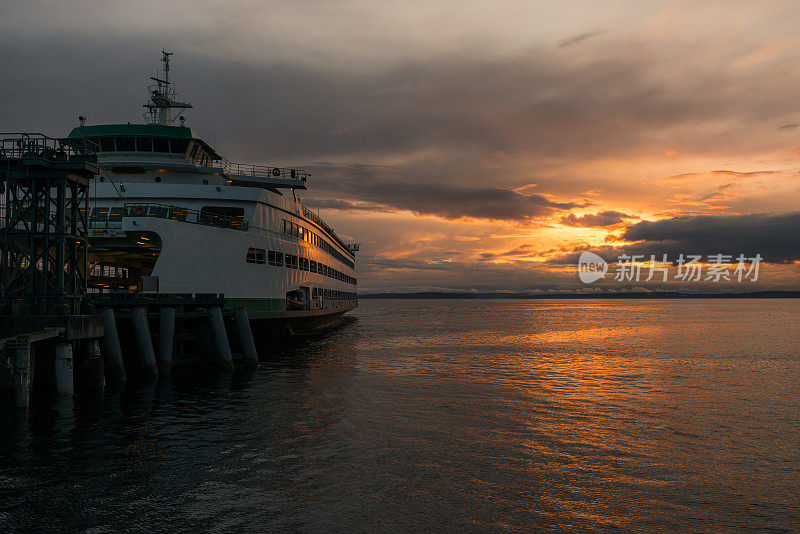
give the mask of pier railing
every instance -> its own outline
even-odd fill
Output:
[[[40,133],[10,133],[2,132],[0,136],[0,160],[28,158],[32,157],[49,161],[67,161],[83,156],[94,156],[95,151],[91,145],[84,143],[75,143],[70,140],[51,138]]]
[[[194,210],[182,207],[161,204],[147,203],[124,204],[124,217],[151,217],[174,220],[182,222],[246,231],[249,229],[249,222],[242,217],[231,217],[200,210]]]

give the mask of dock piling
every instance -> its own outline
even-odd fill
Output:
[[[158,344],[158,370],[161,375],[171,375],[171,371],[174,349],[176,310],[171,307],[165,307],[161,309],[160,318]]]
[[[103,342],[105,371],[110,380],[119,382],[126,380],[126,374],[119,337],[115,312],[112,308],[105,308],[102,312],[104,328]]]
[[[247,312],[245,309],[240,307],[234,310],[235,322],[240,343],[243,351],[244,360],[245,364],[257,366],[260,365]]]
[[[72,395],[74,390],[73,379],[73,348],[71,343],[67,342],[58,342],[55,348],[55,373],[56,389],[57,393],[64,395]]]
[[[233,368],[233,359],[221,309],[218,307],[213,307],[209,309],[209,317],[212,333],[216,347],[217,358],[220,365],[225,368]]]
[[[79,387],[83,386],[102,389],[105,385],[104,364],[100,348],[100,342],[96,339],[91,339],[86,342],[82,356],[79,360],[79,368],[77,374],[79,383]]]
[[[27,338],[20,336],[16,339],[7,345],[7,349],[13,351],[14,392],[16,406],[19,408],[28,408],[30,399],[31,381],[31,345]]]
[[[158,374],[153,346],[148,321],[147,312],[144,307],[137,307],[132,310],[131,319],[138,350],[138,356],[144,375],[149,378],[156,378]]]

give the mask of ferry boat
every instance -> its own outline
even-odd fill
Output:
[[[357,307],[355,255],[359,245],[347,245],[322,218],[303,205],[297,191],[307,190],[310,174],[298,169],[229,162],[189,127],[180,113],[193,106],[177,100],[170,74],[170,53],[162,51],[163,74],[151,79],[144,123],[87,125],[84,116],[70,133],[67,142],[96,153],[100,172],[91,185],[89,200],[89,266],[87,285],[90,293],[101,294],[152,296],[216,297],[227,308],[246,308],[256,335],[276,323],[291,333],[336,324],[342,314]]]

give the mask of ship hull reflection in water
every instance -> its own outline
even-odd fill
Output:
[[[170,382],[65,401],[39,399],[26,420],[3,412],[0,464],[0,524],[23,529],[162,528],[166,527],[265,530],[406,530],[655,529],[725,531],[753,528],[791,529],[800,524],[797,503],[800,352],[795,327],[799,301],[591,301],[365,301],[355,321],[338,330],[277,347],[260,369],[249,374],[177,376]]]

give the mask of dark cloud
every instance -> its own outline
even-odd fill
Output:
[[[512,221],[531,221],[560,211],[589,205],[586,201],[572,202],[559,202],[539,194],[527,195],[508,189],[493,187],[478,187],[460,186],[431,182],[411,182],[396,169],[383,166],[357,165],[337,165],[328,163],[313,166],[313,175],[325,177],[317,184],[309,205],[314,206],[315,202],[342,210],[352,209],[382,211],[386,209],[411,211],[417,214],[437,216],[448,219],[467,218]],[[312,200],[318,198],[332,197],[336,200]]]
[[[686,154],[698,150],[736,153],[759,150],[753,138],[719,141],[718,122],[732,122],[780,120],[795,111],[790,89],[800,81],[800,71],[771,76],[768,71],[757,77],[737,76],[735,70],[716,69],[701,75],[667,78],[660,73],[676,66],[656,48],[607,42],[571,61],[543,47],[531,47],[512,55],[477,56],[468,52],[455,52],[358,69],[296,62],[275,55],[236,61],[202,54],[188,45],[173,56],[173,75],[178,84],[179,96],[195,104],[188,122],[230,156],[252,160],[300,162],[324,158],[351,161],[395,155],[434,149],[448,151],[453,158],[478,161],[497,151],[546,158],[584,159],[664,149],[664,131],[670,131],[669,147]],[[162,44],[142,45],[153,40],[132,34],[111,38],[88,33],[80,40],[71,35],[9,35],[0,42],[0,52],[6,60],[0,98],[5,129],[40,129],[57,135],[74,125],[78,114],[88,115],[90,124],[111,121],[140,121],[146,78],[154,73]],[[500,173],[485,173],[484,183],[495,181]],[[570,38],[575,42],[588,38],[586,34]]]
[[[535,257],[540,253],[530,244],[523,244],[513,249],[499,253],[482,253],[478,256],[480,261],[485,261],[502,258],[520,259],[525,258],[531,258]]]
[[[795,123],[788,123],[790,124],[785,124],[778,127],[779,130],[793,130],[797,128],[799,124]]]
[[[367,202],[360,202],[358,203],[340,199],[315,199],[310,202],[306,202],[307,205],[313,208],[322,209],[329,209],[343,211],[386,211],[388,206],[382,204]]]
[[[766,261],[775,262],[786,262],[800,259],[800,213],[796,212],[788,214],[763,214],[679,217],[658,221],[643,221],[627,228],[622,235],[623,239],[641,243],[639,247],[650,247],[655,246],[665,252],[677,253],[681,252],[706,255],[715,253],[752,255],[759,252]]]
[[[702,173],[684,173],[667,177],[668,180],[688,180],[700,178],[710,175],[741,179],[762,176],[768,176],[784,174],[787,172],[786,171],[766,170],[743,172],[724,170],[715,170]]]
[[[570,37],[559,41],[558,46],[560,48],[566,48],[572,46],[589,39],[601,33],[600,31],[595,31],[593,32],[587,32]]]
[[[612,226],[623,222],[628,219],[635,219],[639,217],[615,211],[604,211],[594,214],[587,214],[579,217],[573,214],[563,215],[560,220],[563,224],[575,227],[601,227]]]
[[[732,182],[718,186],[715,190],[705,194],[698,197],[697,200],[702,201],[708,201],[717,199],[724,198],[725,194],[725,191],[735,186]]]
[[[655,221],[643,221],[630,226],[621,234],[620,239],[633,243],[624,246],[578,247],[571,253],[554,259],[551,263],[566,264],[575,264],[581,252],[588,249],[609,261],[623,254],[661,257],[665,254],[673,260],[680,254],[700,255],[704,257],[715,254],[726,254],[735,257],[741,254],[750,257],[760,254],[765,262],[784,263],[800,260],[800,212],[785,214],[761,214],[710,216],[685,216]]]

